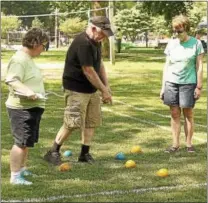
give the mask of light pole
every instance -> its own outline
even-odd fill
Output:
[[[115,65],[115,51],[114,40],[114,36],[111,36],[109,40],[110,42],[110,61],[112,65]],[[113,7],[114,3],[113,1],[109,1],[109,19],[111,23],[111,26],[114,27],[113,24],[113,18],[114,12],[113,8],[114,9]]]

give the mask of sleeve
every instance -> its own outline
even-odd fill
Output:
[[[168,56],[169,56],[169,52],[170,42],[169,40],[164,51],[164,53]]]
[[[5,82],[7,83],[17,80],[22,81],[24,76],[24,66],[22,64],[14,62],[10,62],[8,66],[7,71]]]
[[[204,53],[204,49],[200,40],[197,40],[196,50],[196,54],[197,56]]]
[[[93,51],[91,46],[89,45],[80,45],[78,49],[78,56],[80,63],[81,66],[93,66]]]

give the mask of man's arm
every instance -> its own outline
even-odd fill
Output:
[[[102,99],[104,103],[106,102],[110,102],[111,104],[112,100],[111,95],[108,90],[106,86],[103,83],[96,72],[95,71],[93,67],[89,66],[83,66],[82,69],[84,74],[93,86],[97,88],[97,89],[101,91],[102,95]]]
[[[101,80],[103,83],[107,88],[110,93],[111,93],[111,90],[109,85],[107,76],[105,68],[103,61],[101,61],[100,73],[99,73]]]

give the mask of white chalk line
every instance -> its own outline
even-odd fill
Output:
[[[133,117],[126,114],[119,113],[112,110],[106,107],[101,108],[105,111],[107,111],[120,116],[129,118],[133,120],[139,121],[141,123],[155,126],[166,131],[172,132],[170,128],[160,125],[157,124],[148,120],[148,121],[146,120]],[[194,135],[192,139],[194,139],[201,142],[206,142],[207,140],[199,138],[195,136]]]
[[[148,110],[144,108],[139,108],[134,106],[118,100],[113,100],[114,102],[119,103],[124,105],[135,109],[139,111],[147,112],[154,115],[157,115],[164,118],[170,118],[170,116],[166,115],[165,115],[151,111]],[[56,93],[51,91],[47,91],[46,96],[52,94],[58,97],[65,97],[62,95],[60,95]],[[196,123],[195,124],[195,125],[203,128],[207,128],[207,126],[205,125],[200,124]]]
[[[171,132],[171,129],[167,127],[159,125],[154,122],[148,121],[144,119],[141,119],[130,116],[126,114],[119,113],[109,109],[110,108],[102,107],[103,110],[108,111],[123,117],[127,117],[132,119],[135,120],[139,121],[140,123],[152,125],[164,130],[167,131]],[[115,102],[120,103],[124,105],[128,106],[137,110],[143,111],[146,112],[166,118],[170,118],[169,116],[161,114],[155,112],[149,111],[143,108],[141,108],[135,107],[124,102],[118,100],[114,100]],[[65,96],[56,93],[52,91],[47,91],[46,95],[48,95],[52,94],[58,97],[62,97],[62,98]],[[195,136],[192,138],[194,139],[201,142],[206,142],[207,140],[199,138]],[[201,127],[206,127],[206,126],[199,124],[194,124],[197,125]]]
[[[35,198],[19,200],[2,200],[2,202],[47,202],[64,199],[72,198],[76,198],[91,197],[101,195],[99,196],[110,195],[121,195],[134,193],[138,194],[148,192],[167,191],[167,190],[182,189],[190,187],[196,188],[199,187],[203,187],[207,186],[207,183],[203,183],[199,184],[182,185],[170,186],[164,186],[160,187],[144,188],[128,190],[122,190],[104,191],[95,193],[83,194],[69,195],[53,196],[46,198]]]
[[[165,115],[151,111],[147,110],[144,108],[139,108],[134,106],[118,100],[113,100],[117,103],[119,103],[132,108],[137,110],[147,112],[154,115],[158,115],[158,116],[166,118],[170,118],[170,116],[166,115]],[[195,123],[195,125],[200,127],[207,128],[207,126],[205,125]]]

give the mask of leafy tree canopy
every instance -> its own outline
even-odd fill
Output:
[[[13,17],[5,16],[1,18],[1,38],[6,38],[7,34],[9,31],[13,31],[17,30],[20,26],[21,22],[17,17]]]
[[[86,26],[87,25],[87,21],[83,21],[78,17],[74,17],[76,18],[71,18],[66,20],[62,23],[60,25],[60,30],[65,33],[65,34],[69,36],[82,32],[83,30]]]
[[[189,10],[192,8],[193,2],[177,1],[148,1],[142,3],[144,10],[144,12],[148,12],[148,13],[153,15],[154,16],[160,15],[164,15],[164,19],[166,20],[167,24],[168,25],[169,25],[173,17],[177,15],[182,14],[187,15]]]
[[[138,7],[134,7],[131,9],[126,9],[119,11],[115,17],[114,21],[117,28],[119,27],[124,35],[131,39],[132,43],[136,39],[137,35],[143,33],[148,30],[152,30],[152,24],[151,17],[146,13],[142,12],[142,10]]]

